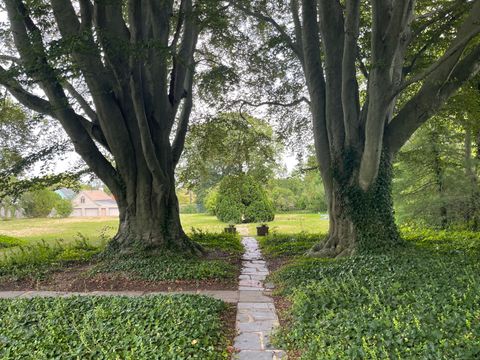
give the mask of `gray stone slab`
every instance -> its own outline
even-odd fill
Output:
[[[287,359],[286,353],[282,351],[270,350],[264,351],[260,351],[242,350],[238,354],[234,355],[233,359],[238,360],[276,360]]]
[[[94,291],[89,293],[90,295],[99,296],[119,296],[136,297],[144,295],[144,291]]]
[[[69,294],[65,292],[49,291],[28,291],[19,296],[20,298],[24,298],[43,297],[63,297]]]
[[[270,274],[269,273],[268,271],[259,271],[258,269],[252,268],[243,268],[241,272],[242,275],[261,275],[265,276]]]
[[[243,350],[236,354],[234,358],[236,360],[273,360],[274,358],[274,354],[273,352],[263,351],[255,351]]]
[[[244,310],[250,310],[252,309],[262,311],[275,311],[275,308],[273,303],[272,302],[268,303],[246,302],[239,302],[238,305],[238,309],[240,312]]]
[[[240,333],[235,339],[234,347],[239,350],[264,350],[262,343],[263,334],[258,332],[259,333],[249,332]]]
[[[240,286],[239,289],[241,291],[260,291],[258,290],[262,291],[266,289],[262,287],[260,288],[256,287]]]
[[[245,280],[241,279],[239,282],[239,286],[243,286],[254,287],[263,288],[263,282],[256,280]]]
[[[239,302],[258,303],[272,303],[272,299],[269,297],[264,295],[262,291],[250,291],[240,290]]]
[[[256,332],[260,331],[264,332],[268,332],[272,331],[275,327],[279,326],[278,320],[274,319],[271,319],[267,320],[259,320],[251,322],[242,322],[237,320],[237,329],[242,332]]]
[[[258,311],[249,311],[251,312],[246,312],[238,313],[237,316],[237,321],[246,323],[244,322],[252,321],[250,322],[259,321],[263,321],[270,320],[278,322],[278,318],[275,312],[269,311],[262,312]]]
[[[0,294],[0,298],[4,299],[8,299],[15,298],[19,297],[25,293],[25,291],[1,291]]]
[[[264,281],[266,279],[267,275],[260,275],[256,274],[254,275],[247,275],[253,280]]]

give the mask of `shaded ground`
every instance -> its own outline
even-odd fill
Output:
[[[238,278],[232,279],[187,280],[163,281],[151,281],[139,279],[133,279],[126,273],[103,273],[90,275],[90,271],[94,266],[82,264],[62,269],[53,273],[46,279],[34,279],[30,278],[17,280],[11,279],[0,281],[0,291],[16,290],[14,291],[23,290],[75,291],[79,292],[96,291],[168,291],[173,290],[177,291],[186,290],[236,290],[238,286]]]
[[[305,235],[275,236],[261,240],[262,250],[267,256],[269,266],[276,271],[268,278],[277,286],[275,300],[281,326],[274,343],[288,350],[289,359],[317,359],[320,353],[323,359],[340,359],[365,358],[389,358],[393,354],[402,359],[435,358],[470,359],[480,358],[480,350],[478,340],[480,333],[479,320],[480,283],[479,276],[480,234],[471,232],[440,232],[431,230],[402,228],[402,235],[407,241],[404,247],[393,249],[389,252],[364,254],[344,259],[320,259],[303,257],[304,249],[312,239]]]
[[[36,245],[31,247],[21,248],[0,260],[0,290],[6,291],[11,290],[85,291],[127,291],[212,290],[237,290],[243,248],[238,235],[217,233],[196,232],[192,233],[192,239],[203,245],[208,253],[201,257],[188,256],[171,252],[138,252],[130,254],[120,254],[102,253],[102,248],[93,246],[85,241],[67,246]]]
[[[38,290],[61,291],[112,291],[129,290],[136,291],[205,290],[236,290],[238,286],[238,277],[240,270],[241,261],[239,256],[234,256],[218,251],[210,253],[208,257],[199,261],[214,261],[220,264],[226,263],[232,273],[224,274],[225,277],[201,279],[184,279],[152,280],[148,279],[148,273],[157,269],[144,269],[144,274],[139,275],[133,272],[125,271],[113,271],[99,272],[94,270],[98,267],[102,268],[103,263],[93,261],[88,263],[74,262],[68,263],[46,275],[39,278],[31,276],[21,278],[9,277],[0,278],[0,291],[17,290]]]

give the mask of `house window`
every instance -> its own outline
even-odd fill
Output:
[[[84,204],[85,202],[85,197],[82,196],[80,199],[81,204]]]

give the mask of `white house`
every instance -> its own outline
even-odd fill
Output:
[[[100,217],[113,216],[117,217],[119,214],[118,206],[115,199],[101,190],[82,190],[73,198],[72,202],[73,208],[72,217]]]

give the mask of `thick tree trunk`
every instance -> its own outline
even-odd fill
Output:
[[[117,234],[110,243],[110,248],[123,252],[130,252],[148,250],[156,250],[160,251],[169,250],[182,253],[201,254],[203,250],[201,246],[190,240],[183,230],[180,221],[178,200],[175,191],[174,182],[160,186],[154,186],[150,176],[137,177],[138,182],[134,188],[136,194],[128,194],[118,200],[120,213],[120,222]]]
[[[322,257],[348,256],[352,254],[387,250],[402,243],[395,222],[391,193],[392,177],[390,160],[383,159],[377,180],[367,191],[362,190],[358,183],[358,178],[359,167],[357,162],[344,161],[344,165],[349,163],[352,169],[343,171],[344,175],[339,175],[339,171],[335,171],[334,185],[330,195],[329,208],[330,225],[328,239],[324,242],[316,245],[309,251],[310,255]]]
[[[445,191],[444,170],[442,164],[440,151],[438,147],[439,140],[437,135],[434,130],[431,134],[431,144],[433,159],[433,165],[434,177],[440,202],[439,210],[440,222],[440,229],[447,229],[449,221],[445,198]]]

